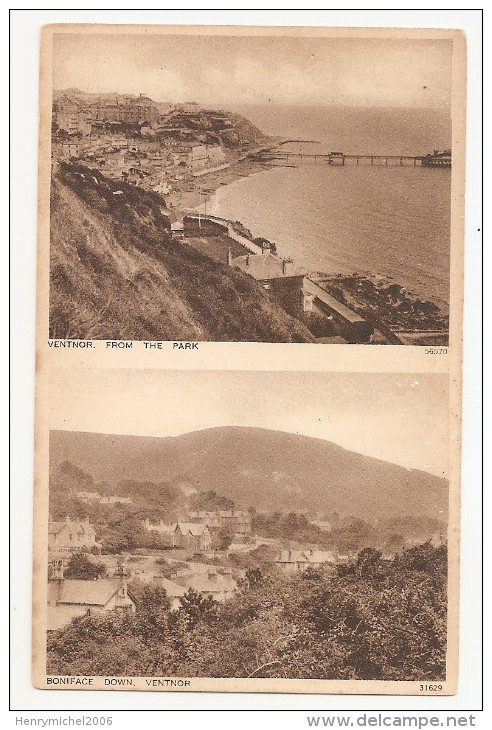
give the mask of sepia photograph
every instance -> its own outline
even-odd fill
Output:
[[[254,28],[57,25],[43,28],[41,80],[41,157],[48,170],[40,183],[40,214],[50,221],[45,265],[49,270],[49,338],[54,339],[312,343],[447,346],[453,303],[460,306],[462,235],[452,235],[452,210],[462,204],[461,174],[454,180],[455,164],[464,154],[464,99],[465,39],[461,31],[432,29]],[[452,240],[459,264],[454,294],[451,278]]]
[[[106,689],[387,693],[419,694],[435,685],[441,694],[453,693],[456,679],[457,565],[457,501],[449,498],[448,376],[444,374],[177,371],[81,368],[75,379],[71,368],[55,367],[50,370],[49,427],[49,486],[45,484],[37,522],[45,549],[35,551],[34,681],[36,686],[57,689],[87,688]]]
[[[475,727],[483,697],[482,547],[480,421],[482,76],[483,10],[187,10],[119,9],[10,10],[12,140],[12,426],[10,651],[11,704],[16,724],[124,726],[176,721],[182,728],[196,724],[246,728],[251,710],[258,730],[278,719],[283,727]]]

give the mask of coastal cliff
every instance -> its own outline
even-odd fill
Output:
[[[160,197],[127,184],[110,180],[97,171],[78,165],[61,164],[52,181],[51,209],[50,337],[81,339],[189,340],[295,342],[313,342],[311,334],[300,322],[283,311],[253,278],[212,259],[171,236],[169,220]]]

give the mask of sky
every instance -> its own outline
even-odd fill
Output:
[[[171,436],[212,427],[229,426],[257,427],[302,434],[330,441],[351,450],[410,468],[417,468],[441,476],[448,476],[448,384],[446,375],[428,374],[347,373],[218,371],[171,371],[111,369],[81,369],[75,379],[71,370],[53,367],[50,376],[50,429],[116,434],[155,436]]]
[[[54,34],[53,47],[53,86],[58,90],[74,87],[86,92],[145,93],[156,101],[186,102],[195,101],[201,105],[280,104],[374,106],[448,107],[450,103],[452,40],[441,40],[342,38],[312,38],[269,36],[181,36],[86,34]]]

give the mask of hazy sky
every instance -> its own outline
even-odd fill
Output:
[[[305,373],[275,372],[89,370],[81,369],[74,379],[73,371],[55,368],[51,370],[50,395],[50,429],[156,436],[174,436],[191,431],[220,426],[249,426],[292,432],[332,441],[346,448],[411,468],[418,468],[442,476],[448,475],[448,402],[447,375]]]
[[[73,87],[89,92],[145,93],[157,101],[195,101],[203,105],[254,104],[331,104],[385,106],[446,107],[450,101],[452,41],[447,40],[314,38],[278,37],[190,36],[55,34],[53,41],[53,81],[55,90]]]

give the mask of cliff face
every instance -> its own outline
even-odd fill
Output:
[[[156,195],[123,183],[112,182],[96,171],[73,165],[62,165],[52,182],[51,207],[50,338],[247,341],[294,342],[312,341],[311,335],[299,322],[285,313],[252,278],[210,259],[182,241],[172,239],[161,199]]]

